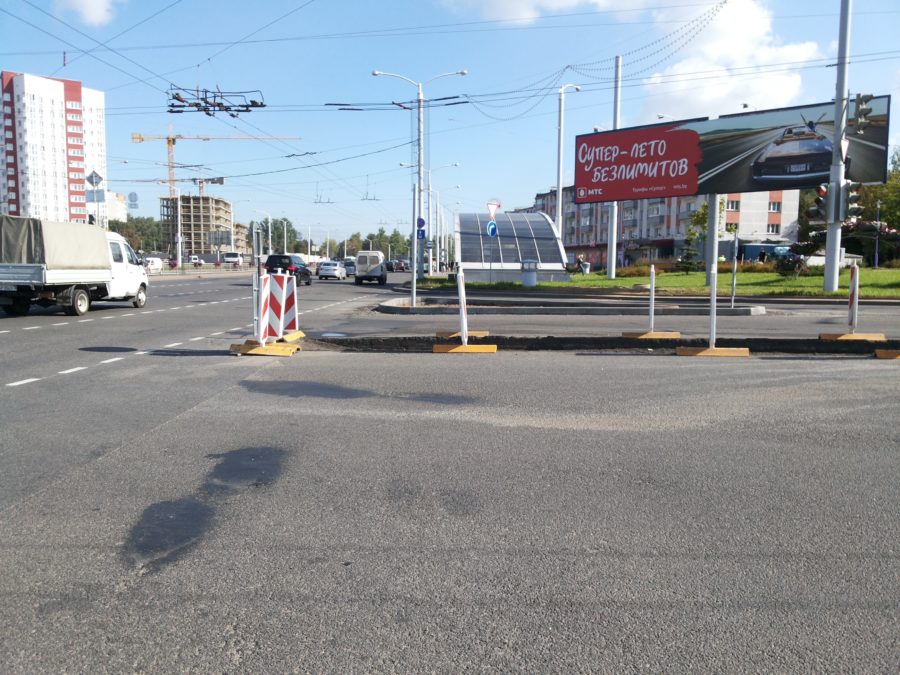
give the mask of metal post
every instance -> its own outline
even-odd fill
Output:
[[[650,326],[650,333],[654,332],[655,316],[655,294],[656,278],[655,265],[650,265],[650,297],[649,304]]]
[[[418,217],[423,217],[424,212],[423,207],[423,203],[424,183],[425,179],[424,172],[424,117],[423,94],[422,83],[417,83],[418,138],[417,149],[417,209]],[[423,258],[420,251],[416,240],[414,240],[414,251],[418,256],[415,260],[415,264],[417,268],[417,274],[425,274],[421,267],[424,263],[424,259],[420,262],[419,258]]]
[[[710,288],[710,313],[709,336],[709,348],[714,350],[716,338],[716,320],[717,270],[718,244],[716,231],[718,215],[718,195],[712,194],[707,196],[708,214],[708,237],[711,243],[708,248],[710,259],[708,267],[708,276]]]
[[[849,301],[849,306],[848,325],[850,334],[854,333],[858,324],[859,283],[859,271],[855,262],[850,268]]]
[[[284,246],[283,244],[284,251],[282,251],[286,254],[288,253],[287,246],[287,219],[283,217],[283,225],[284,241]]]
[[[256,268],[253,275],[252,290],[253,335],[256,340],[259,336],[258,301],[259,287],[260,263],[259,249],[258,231],[256,222],[251,220],[251,233],[252,255],[256,264]]]
[[[180,189],[176,187],[176,197],[177,201],[176,206],[176,247],[178,264],[177,268],[179,273],[182,273],[183,261],[182,225],[182,219],[181,198]]]
[[[734,233],[733,245],[732,268],[731,293],[731,302],[730,307],[733,309],[735,305],[736,285],[737,254],[739,243],[737,226]]]
[[[875,244],[874,265],[875,269],[879,267],[879,244],[881,224],[880,219],[880,208],[881,200],[876,200],[876,229]]]
[[[417,210],[417,200],[414,198],[413,203],[412,232],[410,250],[411,291],[410,300],[410,308],[416,308],[416,287],[418,271],[417,268]],[[418,187],[413,185],[414,197]]]
[[[847,114],[847,100],[846,85],[849,56],[850,26],[852,0],[841,0],[838,57],[836,72],[836,88],[834,112],[834,128],[833,151],[829,190],[824,291],[838,291],[841,236],[841,188],[844,178],[843,144]]]
[[[610,218],[607,229],[607,275],[609,279],[616,279],[616,274],[617,254],[618,202],[613,201],[611,207],[610,214]],[[619,125],[620,107],[621,81],[621,56],[615,56],[615,75],[613,121],[612,126],[613,130],[617,130]]]

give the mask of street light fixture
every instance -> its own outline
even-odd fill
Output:
[[[563,183],[563,138],[564,116],[564,105],[565,89],[570,88],[577,92],[581,91],[581,86],[572,84],[566,84],[559,88],[558,140],[557,186],[556,213],[556,225],[559,236],[562,236],[562,219]]]
[[[423,85],[444,77],[457,75],[464,76],[468,74],[467,69],[445,73],[435,76],[424,82],[417,82],[402,75],[375,70],[371,71],[373,76],[385,76],[398,78],[411,84],[417,88],[417,127],[418,131],[417,154],[417,180],[415,204],[416,208],[416,220],[422,218],[423,210],[424,156],[424,108]],[[410,307],[416,307],[416,282],[418,273],[417,230],[417,221],[412,223],[412,262],[411,298]]]

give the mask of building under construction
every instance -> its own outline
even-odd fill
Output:
[[[234,223],[232,205],[229,201],[217,197],[202,195],[197,196],[182,195],[178,197],[164,197],[160,198],[162,232],[170,254],[174,256],[177,248],[178,221],[180,217],[183,255],[215,256],[219,253],[227,251],[246,252],[246,227]]]

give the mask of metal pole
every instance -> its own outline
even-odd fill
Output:
[[[881,223],[880,222],[880,200],[876,200],[876,227],[875,246],[874,267],[877,268],[879,267],[879,244]]]
[[[850,335],[854,333],[858,324],[859,283],[859,271],[855,262],[850,268],[849,301],[849,310],[848,323]]]
[[[423,94],[422,83],[417,83],[418,138],[417,149],[417,198],[416,200],[418,217],[423,217],[424,212],[423,205],[423,197],[425,177],[424,174],[424,119]],[[417,268],[417,274],[425,274],[421,268],[424,263],[424,259],[420,262],[419,258],[422,257],[416,239],[413,240],[414,252],[417,256],[414,260],[414,263]]]
[[[284,244],[284,253],[286,254],[288,253],[287,246],[287,219],[283,217],[283,222]]]
[[[559,90],[558,111],[558,145],[557,168],[556,209],[556,223],[557,231],[559,236],[565,238],[563,231],[563,217],[562,213],[563,191],[563,128],[564,104],[565,90],[567,85],[563,85]]]
[[[735,304],[736,284],[737,253],[739,243],[738,236],[738,231],[736,227],[734,234],[733,246],[732,267],[731,294],[731,308],[733,309]]]
[[[607,231],[607,275],[609,279],[616,279],[617,251],[617,238],[618,202],[613,201],[611,205],[610,216]],[[619,126],[621,86],[621,56],[615,56],[615,75],[614,98],[613,120],[612,127],[615,131]]]
[[[417,201],[415,197],[417,186],[413,185],[414,198],[413,203],[412,231],[410,249],[411,292],[410,299],[410,307],[415,309],[416,305],[417,262],[416,256],[417,250]]]
[[[848,69],[851,13],[852,0],[841,0],[840,17],[839,49],[836,73],[836,88],[834,112],[834,131],[833,150],[828,203],[828,219],[826,245],[826,255],[824,291],[838,291],[839,264],[840,260],[842,200],[840,193],[844,177],[843,142],[846,124],[847,108],[846,82]]]
[[[710,289],[710,313],[709,336],[709,348],[714,350],[716,338],[716,309],[718,244],[716,233],[718,210],[717,205],[719,197],[715,194],[707,195],[708,215],[708,237],[711,243],[708,249],[710,256],[710,263],[708,267],[708,274]]]
[[[259,336],[258,299],[259,289],[259,283],[260,263],[258,233],[257,225],[255,221],[251,221],[251,235],[252,255],[257,267],[253,273],[252,292],[253,335],[256,340]]]
[[[649,304],[650,324],[650,333],[654,332],[655,314],[655,294],[656,278],[655,265],[650,265],[650,300]]]
[[[175,187],[177,200],[176,209],[176,245],[178,264],[177,268],[180,274],[182,272],[183,260],[182,226],[181,196],[179,187]]]

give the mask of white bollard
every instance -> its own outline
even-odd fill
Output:
[[[655,288],[656,280],[655,265],[650,265],[650,295],[649,304],[650,332],[654,332],[655,314]]]
[[[459,304],[460,312],[459,316],[460,320],[460,330],[461,344],[467,347],[468,335],[466,298],[464,273],[461,267],[457,273],[457,281]]]
[[[855,263],[850,266],[850,278],[848,304],[849,306],[848,325],[850,334],[854,333],[858,324],[859,281],[858,267]]]

